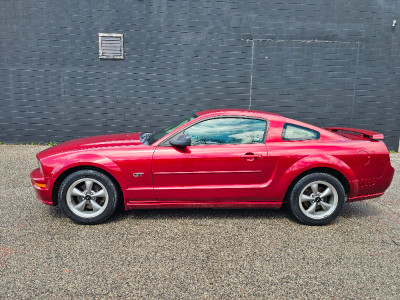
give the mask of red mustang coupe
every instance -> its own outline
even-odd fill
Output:
[[[59,205],[64,213],[75,222],[83,224],[94,224],[106,221],[114,212],[118,204],[123,202],[125,209],[217,207],[256,208],[278,208],[285,204],[293,215],[301,222],[310,225],[323,225],[332,221],[339,213],[344,203],[381,196],[389,186],[394,174],[387,148],[382,141],[384,135],[372,131],[349,128],[321,128],[290,119],[277,114],[259,111],[229,109],[201,111],[188,117],[174,125],[156,133],[140,133],[118,134],[84,138],[63,143],[36,154],[40,166],[30,174],[38,199],[48,205]]]

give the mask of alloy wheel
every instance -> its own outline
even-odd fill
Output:
[[[69,208],[73,213],[80,217],[85,218],[93,218],[103,213],[107,206],[109,200],[109,196],[107,191],[103,184],[97,180],[90,178],[83,178],[75,181],[70,185],[67,191],[66,196],[66,201]]]
[[[325,181],[314,181],[305,186],[301,192],[298,200],[301,211],[308,217],[312,219],[317,220],[323,219],[327,217],[333,213],[337,207],[338,203],[338,193],[334,186],[329,183]]]

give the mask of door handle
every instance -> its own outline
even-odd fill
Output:
[[[245,155],[241,156],[241,158],[251,161],[255,160],[256,159],[261,159],[262,157],[262,155],[261,154],[247,153]]]

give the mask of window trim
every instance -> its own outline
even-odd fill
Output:
[[[283,141],[308,141],[319,140],[320,138],[320,132],[310,128],[299,125],[298,125],[291,123],[285,123],[283,126],[281,137]],[[285,135],[286,129],[288,125],[302,129],[306,129],[306,130],[315,132],[316,134],[316,138],[308,139],[301,138],[293,139],[289,139],[284,137]]]
[[[186,126],[176,133],[172,135],[165,140],[157,146],[168,147],[173,147],[173,146],[169,144],[169,141],[189,128],[193,126],[202,122],[214,119],[229,118],[234,118],[247,119],[258,120],[266,122],[265,130],[262,142],[256,144],[265,144],[266,142],[267,135],[269,128],[269,122],[267,119],[256,117],[241,116],[233,115],[225,115],[223,116],[216,116],[199,120],[194,123],[190,124],[190,126]],[[254,145],[254,143],[252,144],[242,144],[238,143],[240,144],[212,144],[192,145],[193,146],[216,146],[235,145]]]

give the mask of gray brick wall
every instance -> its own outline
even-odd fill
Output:
[[[261,109],[276,112],[320,126],[337,125],[370,129],[385,133],[385,141],[389,148],[397,150],[400,136],[400,26],[392,28],[392,19],[400,20],[400,3],[396,0],[344,0],[328,1],[306,0],[272,1],[210,0],[206,1],[112,0],[80,1],[0,0],[0,142],[31,142],[62,141],[83,136],[119,132],[154,130],[196,110],[231,107]],[[124,34],[125,60],[98,60],[98,32]]]

